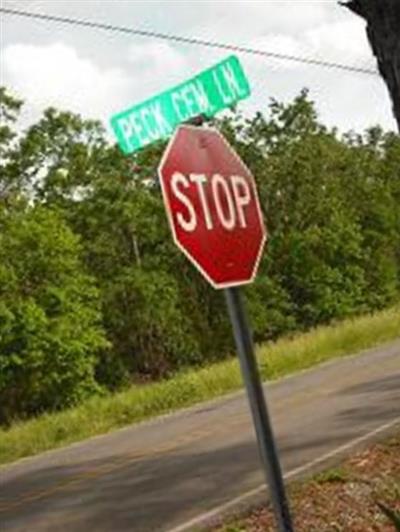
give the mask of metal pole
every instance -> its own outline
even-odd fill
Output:
[[[233,287],[224,290],[230,317],[244,381],[246,387],[258,442],[259,451],[264,468],[266,479],[269,486],[279,532],[293,532],[293,528],[280,465],[271,424],[254,353],[253,341],[244,306],[239,288]]]

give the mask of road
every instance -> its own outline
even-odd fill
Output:
[[[217,401],[206,403],[171,416],[134,426],[0,468],[0,527],[2,531],[101,532],[171,530],[261,485],[263,481],[246,395],[239,393]],[[318,367],[267,386],[267,395],[285,473],[316,460],[385,425],[400,422],[400,340],[386,346]]]

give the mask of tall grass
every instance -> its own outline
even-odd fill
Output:
[[[227,361],[180,373],[168,380],[143,386],[135,386],[125,391],[105,397],[95,397],[76,407],[59,413],[45,414],[35,419],[15,424],[8,429],[0,430],[0,463],[6,463],[50,449],[110,431],[114,429],[206,400],[211,399],[241,388],[242,384],[239,368],[235,357]],[[374,314],[351,319],[329,326],[319,327],[306,333],[259,346],[257,352],[262,379],[276,379],[294,372],[311,367],[323,361],[353,353],[400,337],[400,306]]]

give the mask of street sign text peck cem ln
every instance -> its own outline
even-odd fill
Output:
[[[156,141],[170,137],[173,133],[177,125],[199,115],[211,117],[223,109],[231,106],[240,100],[247,97],[250,92],[249,84],[237,57],[231,56],[223,61],[181,84],[165,92],[151,98],[127,110],[112,116],[111,125],[116,135],[120,146],[124,152],[128,154]]]

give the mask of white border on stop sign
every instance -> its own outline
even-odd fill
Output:
[[[163,154],[158,167],[157,172],[161,186],[164,204],[173,238],[175,244],[184,254],[189,260],[206,279],[210,283],[214,289],[221,289],[244,285],[252,283],[255,279],[262,256],[267,238],[268,237],[260,204],[257,187],[252,173],[223,135],[218,129],[209,127],[202,127],[183,124],[177,127],[166,148]],[[261,241],[258,253],[250,279],[242,281],[236,281],[225,283],[216,283],[211,279],[206,271],[199,265],[188,251],[182,246],[177,237],[171,207],[168,196],[166,192],[161,174],[161,170],[166,160],[178,134],[183,129],[191,129],[197,131],[212,132],[217,134],[222,140],[226,146],[238,161],[246,170],[251,178],[254,189],[255,199],[256,206],[263,232]]]

